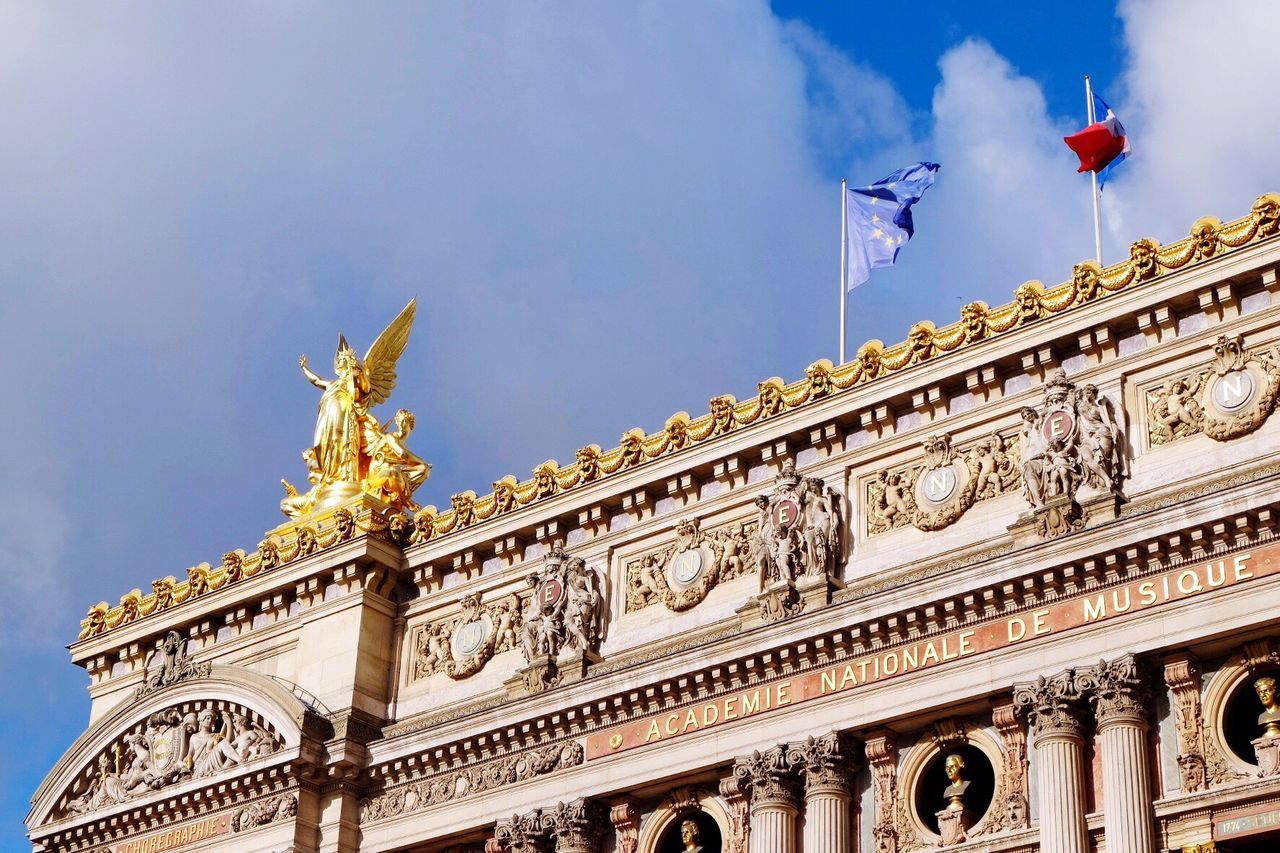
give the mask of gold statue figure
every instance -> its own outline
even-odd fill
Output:
[[[1280,704],[1277,700],[1277,683],[1275,678],[1269,676],[1260,678],[1255,682],[1254,687],[1260,701],[1264,708],[1263,713],[1259,715],[1258,723],[1264,727],[1263,738],[1275,738],[1280,737]]]
[[[303,453],[311,489],[303,495],[285,480],[286,497],[280,504],[285,515],[295,519],[316,510],[338,506],[364,493],[398,509],[417,510],[411,495],[429,476],[430,467],[403,445],[414,424],[413,414],[403,409],[384,427],[368,410],[388,398],[396,384],[396,363],[405,350],[416,311],[416,300],[412,300],[377,338],[361,361],[342,335],[334,358],[335,378],[326,380],[310,369],[305,354],[298,359],[304,377],[322,391],[312,446]]]

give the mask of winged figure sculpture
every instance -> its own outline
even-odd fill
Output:
[[[417,510],[411,495],[429,476],[430,466],[407,449],[405,442],[414,425],[414,414],[401,408],[385,426],[369,412],[372,407],[387,400],[396,384],[396,363],[405,350],[416,311],[416,300],[411,300],[371,345],[362,361],[341,334],[334,358],[334,379],[325,379],[310,369],[305,355],[298,360],[305,378],[322,391],[312,446],[303,452],[311,488],[304,495],[285,480],[286,497],[281,503],[282,511],[291,518],[301,517],[315,510],[337,506],[364,493],[398,509]]]

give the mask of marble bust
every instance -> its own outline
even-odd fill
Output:
[[[1254,683],[1254,687],[1260,701],[1264,707],[1264,711],[1258,716],[1258,724],[1264,726],[1263,737],[1280,737],[1280,704],[1277,700],[1277,686],[1276,679],[1271,677],[1264,677],[1259,679]]]

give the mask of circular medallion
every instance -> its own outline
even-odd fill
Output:
[[[771,518],[774,525],[779,528],[787,528],[794,524],[800,518],[800,508],[798,503],[790,498],[783,498],[776,503],[771,514]]]
[[[553,607],[560,599],[564,593],[564,586],[558,578],[552,577],[542,582],[538,587],[537,594],[540,604],[544,607]]]
[[[1215,380],[1211,392],[1211,399],[1215,408],[1227,414],[1233,414],[1251,403],[1254,397],[1255,383],[1250,372],[1244,369],[1230,371]]]
[[[481,620],[474,620],[463,624],[458,628],[455,637],[458,652],[463,657],[467,657],[475,653],[481,646],[486,638],[487,630],[486,625]]]
[[[1041,425],[1042,434],[1046,441],[1065,440],[1071,436],[1075,427],[1075,419],[1071,412],[1065,409],[1053,409],[1046,415]]]
[[[918,481],[918,497],[928,504],[941,505],[945,504],[955,495],[959,481],[955,470],[951,464],[922,472]]]
[[[688,585],[694,582],[702,572],[704,562],[701,550],[697,549],[687,549],[676,554],[671,561],[671,569],[672,575],[677,582],[684,585]]]

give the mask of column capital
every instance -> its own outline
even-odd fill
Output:
[[[734,777],[738,780],[740,787],[749,791],[752,812],[764,809],[797,812],[799,803],[799,785],[795,770],[788,761],[787,749],[783,746],[777,746],[764,752],[757,751],[750,757],[739,759],[734,764]]]
[[[1134,655],[1128,654],[1110,661],[1101,660],[1095,667],[1078,673],[1078,684],[1093,706],[1099,728],[1123,722],[1147,725],[1150,704],[1150,694],[1140,663]]]
[[[486,846],[488,853],[548,853],[552,850],[549,832],[544,825],[544,813],[540,808],[522,815],[514,815],[508,819],[498,821],[495,827],[494,836]]]
[[[1036,739],[1055,737],[1081,738],[1083,728],[1081,718],[1083,697],[1077,674],[1074,670],[1068,669],[1048,678],[1041,676],[1035,682],[1014,685],[1013,700],[1016,712],[1029,722]]]
[[[554,808],[543,813],[542,824],[554,840],[555,853],[594,853],[598,851],[609,823],[609,811],[602,803],[589,799],[581,798],[567,803],[561,802]]]
[[[799,771],[803,781],[805,797],[811,797],[817,795],[852,796],[852,780],[858,764],[852,739],[839,732],[833,731],[819,737],[810,736],[805,741],[789,745],[787,752],[788,763]]]

